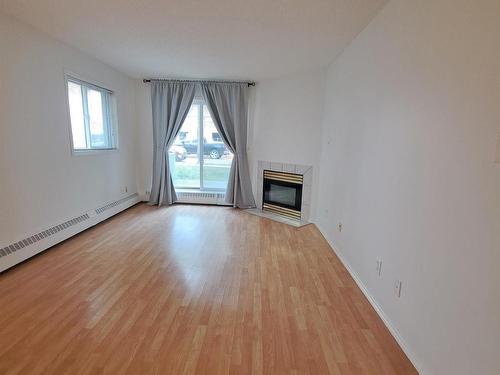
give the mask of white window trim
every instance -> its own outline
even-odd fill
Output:
[[[66,106],[68,129],[70,143],[70,151],[73,156],[94,155],[112,153],[119,151],[118,135],[117,128],[117,120],[116,101],[114,91],[107,88],[95,80],[90,79],[68,70],[64,69],[64,90],[66,98]],[[110,120],[109,129],[113,144],[112,148],[79,149],[75,149],[73,142],[73,138],[70,109],[69,100],[69,95],[68,82],[73,82],[80,83],[87,86],[92,87],[100,91],[107,91],[110,95],[109,110],[112,112],[109,114]]]

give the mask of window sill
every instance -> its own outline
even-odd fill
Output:
[[[111,153],[117,152],[119,150],[116,148],[111,148],[109,149],[96,149],[76,150],[72,150],[72,155],[75,156],[93,155]]]

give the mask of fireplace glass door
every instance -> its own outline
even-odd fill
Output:
[[[270,202],[284,206],[288,208],[295,208],[296,204],[297,190],[295,187],[285,186],[271,182],[270,182],[268,187],[266,200]]]
[[[271,204],[292,210],[300,212],[301,208],[302,190],[302,184],[286,181],[280,181],[264,177],[263,196],[263,203]]]

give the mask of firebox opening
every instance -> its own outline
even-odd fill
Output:
[[[267,210],[280,215],[300,220],[301,216],[302,188],[303,186],[303,176],[294,173],[278,172],[264,170],[263,175],[263,210]]]

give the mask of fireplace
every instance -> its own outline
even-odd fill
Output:
[[[303,187],[303,176],[299,174],[267,170],[263,170],[263,192],[262,209],[277,214],[300,221],[301,217],[302,191]]]

